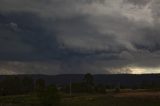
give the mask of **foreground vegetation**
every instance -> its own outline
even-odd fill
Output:
[[[111,93],[103,94],[75,94],[71,96],[67,94],[61,94],[61,104],[58,105],[63,106],[160,106],[160,92],[136,91],[132,91],[134,92],[126,91],[128,92],[117,93],[109,92]],[[6,96],[0,97],[0,103],[5,106],[40,106],[40,102],[36,96],[34,95],[22,95],[20,96]]]
[[[26,77],[16,77],[12,76],[6,77],[2,80],[0,82],[0,106],[54,106],[106,106],[160,106],[160,86],[153,83],[149,84],[142,84],[142,86],[138,87],[129,88],[123,87],[118,83],[114,86],[108,86],[100,84],[96,84],[92,75],[88,73],[84,77],[84,79],[80,82],[73,83],[67,84],[64,86],[59,86],[51,84],[46,84],[45,80],[43,79],[39,79],[33,80],[32,78]]]
[[[138,96],[134,97],[130,95],[131,96],[118,96],[118,94],[113,94],[109,95],[93,95],[87,96],[89,95],[83,96],[78,96],[70,98],[65,98],[62,105],[65,106],[160,106],[160,98],[158,97],[148,97],[150,96],[146,97],[145,95],[143,96]]]

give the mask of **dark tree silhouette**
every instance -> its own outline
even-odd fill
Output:
[[[94,92],[94,80],[93,76],[89,73],[87,73],[84,77],[84,85],[86,88],[86,92],[90,93]]]
[[[37,92],[41,92],[45,90],[46,85],[45,84],[45,80],[41,79],[37,79],[35,83],[35,91]]]
[[[58,91],[56,87],[56,86],[51,85],[47,87],[46,88],[44,91],[40,92],[38,92],[38,98],[40,102],[40,105],[45,106],[59,106],[60,104],[60,97],[58,93]]]
[[[84,83],[86,83],[88,85],[94,85],[94,80],[93,76],[89,73],[87,73],[84,77]]]
[[[29,93],[33,91],[34,85],[34,80],[32,78],[24,76],[26,77],[22,78],[22,85],[21,89],[23,90],[23,93]]]
[[[14,76],[11,76],[7,77],[4,79],[3,80],[1,83],[1,89],[2,95],[13,95],[20,94],[22,91],[21,87],[22,85],[20,78]]]

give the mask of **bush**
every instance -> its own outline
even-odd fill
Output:
[[[56,106],[60,105],[60,97],[57,90],[55,86],[50,86],[48,87],[47,87],[45,91],[41,92],[38,93],[38,97],[41,105],[44,106]]]

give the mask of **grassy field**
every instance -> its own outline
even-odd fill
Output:
[[[65,95],[63,93],[62,97],[61,106],[160,106],[160,92],[154,92],[136,91],[134,92],[129,92],[113,93],[109,93],[104,95],[102,94],[75,94],[71,96]],[[22,95],[20,96],[12,96],[0,97],[0,102],[2,105],[3,106],[38,106],[38,101],[36,97],[34,96],[30,96]]]
[[[63,106],[160,106],[160,92],[125,92],[123,93],[114,94],[98,95],[91,95],[77,96],[69,98],[67,98],[63,99],[63,104],[64,102]]]

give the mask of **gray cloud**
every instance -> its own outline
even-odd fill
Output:
[[[149,2],[151,1],[149,0],[125,0],[125,2],[134,3],[132,4],[139,5],[145,5]]]
[[[155,68],[159,68],[160,56],[159,52],[160,50],[160,42],[159,44],[160,36],[160,27],[159,10],[160,4],[159,0],[86,0],[26,0],[28,1],[20,0],[16,0],[12,1],[8,0],[1,0],[0,3],[0,57],[2,65],[1,66],[1,70],[6,70],[6,73],[44,73],[48,74],[69,73],[83,73],[87,72],[98,73],[132,73],[131,67]],[[0,73],[5,73],[4,71]],[[10,68],[6,67],[10,66]]]

